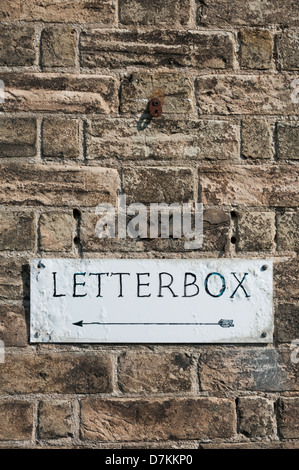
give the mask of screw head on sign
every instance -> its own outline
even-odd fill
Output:
[[[162,113],[162,105],[161,101],[157,98],[154,98],[150,100],[149,105],[149,110],[150,116],[154,118],[156,117],[160,117]]]

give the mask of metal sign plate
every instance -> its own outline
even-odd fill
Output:
[[[273,314],[272,309],[273,273],[272,260],[262,260],[228,259],[224,260],[148,259],[141,260],[97,259],[32,259],[31,264],[31,320],[30,330],[31,342],[63,343],[268,343],[273,341]]]

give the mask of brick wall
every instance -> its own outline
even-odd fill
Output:
[[[5,102],[0,104],[0,260],[0,337],[6,344],[6,362],[0,365],[0,447],[134,447],[211,448],[299,447],[299,365],[291,360],[290,342],[299,337],[298,251],[299,247],[299,132],[296,81],[299,77],[298,0],[204,0],[109,0],[47,2],[32,0],[0,1],[0,77],[5,86]],[[262,346],[244,345],[117,345],[31,345],[29,341],[29,258],[42,257],[212,258],[224,257],[273,258],[275,332],[274,343]],[[204,243],[200,251],[185,251],[181,240],[99,240],[95,235],[95,206],[101,202],[114,202],[121,189],[133,202],[185,202],[196,200],[204,202]],[[162,116],[145,126],[147,101],[157,92],[165,96]]]

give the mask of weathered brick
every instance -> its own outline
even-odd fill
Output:
[[[235,413],[233,400],[212,398],[189,398],[140,400],[132,399],[121,399],[101,400],[88,398],[81,401],[81,435],[84,440],[119,441],[158,441],[172,439],[191,439],[224,437],[229,438],[235,434]]]
[[[188,355],[180,352],[168,354],[152,353],[140,353],[128,352],[120,356],[118,362],[118,372],[119,378],[118,382],[121,390],[125,393],[159,393],[186,392],[191,391],[192,383],[192,369],[193,359]]]
[[[64,206],[95,206],[103,202],[114,202],[116,198],[116,193],[119,188],[119,179],[117,171],[113,169],[103,168],[69,167],[49,165],[23,165],[21,166],[12,164],[4,166],[1,172],[0,181],[1,185],[0,194],[0,203],[32,205],[32,204]]]
[[[76,51],[77,35],[76,31],[71,27],[56,28],[54,27],[48,27],[43,30],[41,36],[41,63],[42,67],[74,67],[76,64]]]
[[[73,437],[72,426],[72,411],[71,404],[67,401],[43,401],[39,403],[38,417],[39,415],[39,437],[42,439],[53,439],[58,438]]]
[[[35,63],[36,53],[35,36],[35,32],[34,28],[26,26],[19,26],[0,24],[0,66],[6,66],[10,67],[17,66],[33,66]]]
[[[275,226],[275,212],[264,212],[252,210],[237,211],[237,250],[244,251],[272,251],[274,248]]]
[[[240,64],[242,68],[255,69],[259,69],[263,70],[271,68],[272,63],[273,45],[273,39],[272,35],[269,31],[257,30],[246,30],[240,32],[240,40],[241,44],[240,49]]]
[[[105,76],[60,74],[56,73],[41,74],[35,73],[2,73],[1,78],[5,84],[5,102],[0,105],[0,111],[10,112],[23,111],[36,111],[53,112],[76,113],[91,113],[108,114],[112,112],[116,112],[118,108],[118,84],[116,78]]]
[[[284,304],[279,304],[277,310],[275,318],[275,335],[278,342],[282,343],[289,342],[291,343],[294,339],[299,338],[299,305],[290,304],[289,302]]]
[[[7,258],[1,257],[0,260],[1,265],[0,280],[0,300],[22,300],[20,299],[29,300],[30,284],[30,276],[29,261],[24,258],[14,257],[16,258]]]
[[[241,133],[242,137],[242,157],[246,159],[271,159],[274,153],[273,142],[273,131],[271,126],[267,120],[261,119],[247,118],[242,121]]]
[[[121,23],[127,25],[149,25],[161,28],[171,27],[171,29],[176,28],[185,27],[189,25],[191,20],[191,4],[190,0],[177,0],[174,2],[171,0],[165,0],[162,2],[158,0],[153,0],[149,2],[146,0],[119,0],[119,14]]]
[[[285,31],[277,34],[277,49],[278,63],[281,69],[286,70],[299,70],[299,35],[298,31]]]
[[[274,264],[274,291],[276,299],[284,299],[286,303],[290,301],[290,299],[299,299],[299,285],[298,280],[299,264],[299,260],[296,256],[295,258],[278,260]]]
[[[299,122],[279,122],[277,125],[278,159],[290,159],[299,160]]]
[[[47,252],[49,251],[60,252],[58,251],[67,252],[72,251],[73,245],[73,241],[76,229],[76,222],[72,214],[54,211],[56,212],[41,213],[39,226],[40,236],[40,249]]]
[[[227,33],[208,33],[185,31],[152,31],[148,32],[130,31],[103,31],[96,29],[82,32],[80,39],[80,50],[81,66],[87,68],[106,67],[115,68],[135,66],[158,67],[162,66],[173,67],[187,67],[221,69],[230,69],[233,65],[233,44],[231,35]]]
[[[237,25],[269,25],[273,24],[292,25],[299,25],[297,12],[298,8],[297,0],[286,0],[282,3],[281,0],[251,0],[250,4],[242,2],[239,0],[206,0],[199,2],[199,23],[209,25],[226,25],[230,24]]]
[[[294,207],[298,206],[299,200],[299,171],[293,166],[291,171],[289,165],[272,165],[246,166],[235,165],[235,166],[216,168],[201,166],[199,170],[199,179],[201,187],[203,204],[227,205],[234,204],[248,206],[261,206]]]
[[[1,365],[0,388],[0,393],[18,394],[29,393],[67,393],[110,393],[112,390],[112,361],[109,355],[102,354],[76,353],[73,352],[67,353],[24,354],[20,355],[7,352],[5,356],[5,363]]]
[[[42,127],[42,156],[48,158],[65,158],[76,159],[79,155],[80,151],[79,150],[80,143],[79,138],[79,123],[78,119],[68,119],[56,117],[54,118],[44,119]]]
[[[224,349],[217,348],[207,352],[203,351],[200,357],[198,371],[201,390],[219,394],[230,391],[266,391],[277,392],[285,390],[296,391],[299,389],[299,373],[297,365],[291,362],[290,353],[290,349],[258,348],[243,347],[242,349],[228,347]]]
[[[127,202],[133,202],[148,203],[152,202],[156,203],[163,202],[170,204],[174,202],[189,202],[193,200],[195,196],[194,179],[193,171],[188,168],[170,168],[144,167],[142,168],[125,168],[123,172],[124,182],[124,191],[127,197]]]
[[[286,251],[290,250],[299,251],[299,234],[298,230],[299,222],[299,212],[289,212],[287,211],[282,214],[277,214],[277,249],[280,251]]]
[[[284,439],[288,439],[299,438],[299,397],[286,398],[288,397],[283,397],[279,400],[278,415],[278,426],[280,434]]]
[[[226,211],[221,208],[217,207],[218,208],[211,208],[203,210],[203,241],[202,250],[207,251],[215,251],[219,252],[224,251],[225,247],[227,243],[230,231],[230,216]]]
[[[153,120],[150,125],[141,131],[135,120],[131,119],[111,119],[95,119],[89,122],[86,128],[86,146],[87,158],[92,160],[109,158],[134,159],[144,159],[149,158],[178,159],[237,160],[239,155],[239,125],[228,121],[216,120],[198,121],[194,120],[182,121],[171,119],[163,119]],[[117,132],[117,141],[114,137]]]
[[[196,95],[200,112],[202,114],[231,114],[252,114],[259,115],[292,114],[296,115],[298,111],[298,107],[291,99],[291,84],[293,77],[282,74],[274,75],[225,75],[201,76],[197,81]]]
[[[135,73],[123,79],[121,89],[121,112],[133,114],[140,113],[147,113],[148,101],[154,96],[160,96],[163,101],[163,114],[183,114],[187,115],[194,112],[194,92],[193,79],[182,75],[182,74],[162,72],[153,74],[145,73]]]
[[[12,118],[6,117],[0,117],[0,157],[28,157],[36,155],[36,139],[37,131],[36,120],[32,118],[20,118],[16,117]]]
[[[19,401],[2,400],[0,403],[0,441],[19,440],[29,440],[32,438],[33,424],[33,404]]]
[[[28,341],[27,329],[26,324],[25,315],[25,311],[23,307],[14,305],[0,305],[0,339],[4,341],[5,347],[15,346],[16,347],[22,347],[27,345]]]
[[[0,19],[4,21],[18,20],[27,21],[37,21],[63,23],[98,23],[104,25],[116,23],[116,5],[114,0],[78,0],[71,2],[67,0],[59,0],[59,2],[49,3],[48,0],[16,0],[13,2],[8,2],[5,0],[1,0]]]
[[[258,437],[268,437],[274,434],[275,430],[275,426],[274,403],[266,398],[258,397],[243,397],[238,399],[239,432],[251,438]]]
[[[10,212],[6,211],[0,211],[0,250],[34,250],[36,238],[35,221],[35,215],[31,212],[26,212],[14,211]]]

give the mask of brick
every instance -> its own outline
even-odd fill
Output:
[[[283,70],[299,70],[299,35],[298,31],[285,31],[277,34],[277,58],[279,67]]]
[[[118,111],[118,84],[116,79],[112,77],[91,75],[79,75],[51,73],[24,73],[20,74],[14,73],[2,73],[1,78],[5,84],[5,89],[6,95],[4,104],[0,104],[0,111],[10,112],[25,111],[76,113],[91,113],[108,114]]]
[[[266,398],[258,397],[243,397],[238,399],[239,432],[250,438],[261,437],[268,437],[274,434],[275,430],[275,426],[274,403]]]
[[[263,119],[256,119],[248,117],[248,118],[242,121],[241,133],[242,139],[242,157],[246,159],[271,159],[274,153],[273,142],[273,132],[272,127],[269,122]]]
[[[0,180],[1,184],[0,197],[0,203],[20,204],[29,205],[41,205],[45,206],[52,205],[60,207],[65,206],[90,206],[94,207],[100,203],[107,202],[114,203],[116,198],[116,193],[119,188],[119,179],[117,171],[113,169],[77,167],[69,167],[50,165],[24,165],[20,166],[11,164],[2,169]]]
[[[25,66],[34,66],[36,57],[35,32],[34,28],[26,26],[17,26],[0,24],[0,66],[5,66],[9,67],[18,66],[18,67]]]
[[[278,151],[278,159],[290,159],[299,160],[299,122],[279,122],[277,125],[277,137],[278,145],[277,143]]]
[[[232,347],[227,347],[226,349],[214,348],[213,351],[203,351],[200,357],[198,371],[201,391],[206,392],[210,392],[215,394],[232,391],[232,392],[249,391],[279,392],[284,390],[297,391],[299,387],[299,373],[297,365],[291,362],[290,353],[290,348],[277,349],[271,348],[244,347],[240,349]]]
[[[224,251],[226,245],[228,241],[230,232],[230,217],[228,213],[224,210],[220,208],[211,208],[203,210],[203,242],[202,251],[215,251],[220,252]]]
[[[36,155],[36,141],[37,131],[36,120],[31,118],[20,118],[16,117],[12,118],[4,117],[0,117],[0,157],[30,157]]]
[[[35,247],[36,238],[35,229],[35,215],[31,212],[26,212],[14,211],[10,212],[4,211],[0,211],[0,250],[33,250]]]
[[[73,247],[73,241],[76,231],[76,222],[72,214],[54,211],[56,212],[41,213],[39,226],[40,236],[40,249],[47,252],[51,251],[58,252],[70,252]]]
[[[208,25],[223,25],[227,26],[228,24],[237,25],[269,25],[273,24],[292,25],[299,25],[297,11],[298,5],[296,0],[287,0],[282,3],[280,0],[262,1],[264,0],[251,0],[250,5],[236,0],[206,0],[199,3],[199,24]]]
[[[64,438],[73,436],[72,429],[72,413],[71,404],[67,401],[41,401],[39,404],[38,417],[39,415],[39,438],[44,439],[53,439]]]
[[[137,169],[125,168],[123,172],[124,184],[124,192],[127,197],[127,203],[134,202],[147,203],[154,202],[158,203],[165,202],[169,204],[176,202],[189,202],[193,200],[195,195],[194,182],[194,176],[192,170],[188,168],[169,168],[146,167]]]
[[[80,36],[80,50],[81,66],[88,68],[117,68],[133,66],[158,67],[187,67],[221,69],[231,69],[233,65],[233,57],[234,51],[232,37],[229,33],[208,33],[184,31],[161,31],[153,30],[149,32],[127,31],[104,31],[97,29],[84,31]]]
[[[284,299],[286,303],[290,301],[290,299],[299,299],[299,285],[298,280],[299,260],[295,257],[296,258],[277,260],[274,264],[274,289],[275,295],[277,299]]]
[[[28,343],[28,339],[26,322],[25,315],[25,311],[24,307],[13,305],[0,305],[0,339],[4,341],[5,347],[25,347]]]
[[[89,121],[86,128],[86,148],[87,158],[91,160],[102,160],[106,158],[136,159],[159,158],[167,159],[230,160],[237,160],[239,156],[239,125],[228,121],[216,120],[198,121],[194,120],[182,121],[174,119],[162,119],[154,120],[141,132],[134,119],[108,119],[94,119]],[[115,132],[119,138],[115,141]]]
[[[298,180],[299,176],[299,172],[294,166],[290,172],[289,165],[263,165],[255,166],[251,165],[245,166],[236,165],[228,167],[221,166],[221,168],[201,166],[199,170],[199,180],[201,187],[203,204],[224,205],[234,204],[247,206],[266,207],[272,206],[283,207],[296,207],[299,202]]]
[[[86,0],[70,2],[67,0],[61,0],[55,3],[50,3],[46,0],[16,0],[12,3],[1,0],[0,19],[4,21],[20,20],[25,21],[36,21],[62,23],[99,23],[103,25],[112,24],[116,23],[116,5],[114,0]]]
[[[125,393],[134,393],[138,394],[149,393],[162,393],[185,392],[191,391],[192,383],[192,366],[193,362],[192,357],[184,353],[177,352],[169,354],[151,353],[140,353],[128,352],[120,356],[118,360],[118,381],[120,389]]]
[[[1,257],[0,260],[1,265],[0,280],[0,300],[28,300],[30,291],[30,276],[29,261],[24,258],[17,257],[13,258],[5,258]]]
[[[274,251],[275,224],[275,212],[265,212],[250,210],[246,210],[238,212],[237,221],[237,251]]]
[[[112,390],[112,361],[110,356],[105,354],[90,354],[86,352],[80,353],[71,352],[59,353],[54,352],[42,354],[25,354],[19,355],[7,352],[5,356],[5,364],[1,364],[0,389],[0,393],[18,394],[51,393],[67,394],[88,393],[110,393]]]
[[[44,119],[42,127],[42,154],[44,158],[75,159],[79,157],[80,152],[79,148],[80,144],[79,133],[79,119],[68,119],[56,117],[54,118]]]
[[[202,115],[209,114],[231,115],[236,114],[241,114],[248,115],[252,114],[259,115],[292,114],[296,115],[298,111],[296,104],[291,102],[291,95],[290,88],[293,77],[281,74],[274,75],[240,75],[236,76],[228,75],[212,75],[201,76],[197,81],[196,94],[199,110]]]
[[[155,74],[143,73],[145,74],[135,73],[123,79],[121,89],[121,113],[127,113],[131,114],[142,113],[148,113],[147,108],[149,100],[154,96],[159,96],[164,100],[163,109],[163,114],[178,114],[187,115],[194,112],[194,97],[193,80],[190,78],[177,73],[173,74],[160,72]]]
[[[285,251],[290,250],[299,251],[299,235],[298,231],[299,219],[299,212],[289,212],[287,211],[282,214],[277,214],[277,249],[280,251]]]
[[[0,402],[0,441],[19,440],[31,440],[33,428],[33,404],[21,401],[11,401],[6,399],[6,400]]]
[[[277,310],[275,318],[275,334],[278,342],[283,343],[291,343],[294,339],[299,338],[299,305],[296,305],[288,303],[279,304]]]
[[[158,441],[172,439],[191,439],[224,437],[228,438],[233,436],[235,432],[235,413],[233,400],[212,398],[184,398],[143,400],[131,399],[118,399],[102,400],[89,398],[81,400],[81,433],[83,440],[100,440],[105,442],[128,441]]]
[[[265,70],[271,68],[272,63],[273,45],[273,39],[272,35],[269,31],[257,30],[249,30],[247,31],[241,31],[240,36],[240,64],[242,68],[253,69],[258,69]]]
[[[169,27],[172,29],[189,26],[191,19],[191,4],[190,0],[177,0],[174,2],[171,0],[165,0],[161,2],[158,0],[153,0],[149,2],[145,0],[119,0],[119,12],[120,22],[125,25],[149,25],[154,27],[165,28]]]
[[[74,67],[76,64],[76,52],[77,36],[76,31],[71,27],[56,28],[52,27],[48,27],[43,30],[41,36],[41,65],[43,68],[50,67]]]
[[[288,439],[299,438],[299,397],[286,398],[288,397],[283,397],[279,400],[278,415],[278,426],[280,434],[284,439]]]

